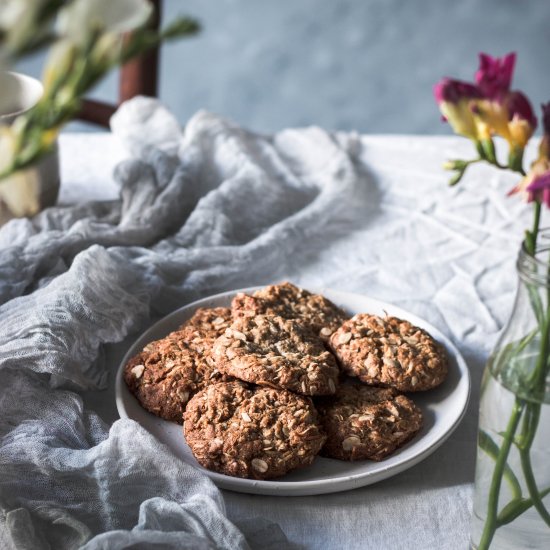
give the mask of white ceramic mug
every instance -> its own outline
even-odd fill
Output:
[[[12,123],[18,115],[22,114],[34,107],[39,101],[43,94],[43,87],[40,81],[31,77],[17,73],[5,71],[0,72],[0,125],[8,125]]]
[[[43,158],[34,165],[0,181],[0,225],[15,217],[29,216],[35,214],[43,208],[55,204],[59,189],[59,164],[57,144],[55,150]],[[40,100],[43,94],[43,87],[40,81],[31,77],[16,72],[0,72],[0,126],[10,126],[16,118],[33,108]]]

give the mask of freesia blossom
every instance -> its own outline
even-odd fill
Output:
[[[4,32],[3,42],[6,43],[8,50],[18,50],[33,30],[37,16],[44,6],[45,0],[37,0],[30,2],[27,0],[0,0],[0,30]]]
[[[494,58],[481,52],[480,57],[480,66],[475,76],[477,85],[486,100],[479,103],[477,107],[480,118],[486,122],[493,132],[505,138],[510,144],[513,149],[523,149],[536,129],[537,121],[529,101],[523,93],[510,90],[516,58],[516,53],[511,53],[501,58]]]
[[[535,200],[545,204],[550,209],[550,171],[549,171],[535,178],[526,189],[526,191],[528,194],[528,201],[531,202]]]
[[[509,140],[512,145],[523,149],[536,129],[537,125],[537,121],[530,103],[526,96],[518,91],[508,93],[505,101],[505,105],[508,115],[508,128],[510,136]]]
[[[510,90],[516,58],[515,53],[511,53],[502,58],[495,58],[483,53],[480,56],[480,66],[475,76],[477,85],[484,98],[475,105],[476,113],[489,127],[493,133],[500,135],[508,141],[513,150],[522,150],[536,129],[537,121],[530,103],[523,93]]]
[[[455,132],[471,139],[478,140],[485,136],[480,135],[480,129],[477,124],[472,109],[472,100],[482,98],[482,94],[476,86],[465,82],[444,78],[434,86],[433,92],[442,114],[445,120],[449,122]]]
[[[509,91],[513,75],[516,57],[516,53],[511,53],[502,58],[495,58],[484,53],[479,53],[480,65],[478,70],[475,75],[476,82],[482,94],[486,97],[492,99],[498,98]]]
[[[550,172],[550,103],[546,103],[542,108],[542,123],[544,131],[539,147],[539,153],[537,159],[533,162],[528,174],[507,194],[512,195],[518,193],[524,193],[528,202],[542,198],[544,194],[544,186]]]
[[[152,14],[153,6],[146,0],[75,0],[60,11],[57,22],[57,31],[60,36],[71,40],[76,44],[85,44],[90,32],[109,33],[120,35],[132,31],[143,26]]]
[[[533,201],[533,196],[531,196],[528,190],[532,184],[536,182],[541,177],[550,172],[550,161],[548,158],[540,157],[533,163],[529,172],[517,185],[508,192],[508,196],[520,193],[525,194],[525,199],[529,202]]]
[[[537,121],[529,101],[523,93],[510,90],[516,58],[516,53],[511,53],[501,58],[495,58],[483,53],[479,56],[480,64],[475,76],[476,84],[445,79],[433,88],[441,110],[456,132],[476,140],[487,140],[493,135],[500,135],[509,143],[511,152],[516,158],[520,158],[523,150],[536,128]]]
[[[60,79],[69,74],[72,69],[77,53],[75,45],[70,40],[60,40],[50,48],[48,57],[46,61],[43,73],[43,81],[46,94],[55,91],[55,87]]]

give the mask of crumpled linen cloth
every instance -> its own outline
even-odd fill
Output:
[[[155,99],[136,98],[124,105],[112,119],[112,129],[127,145],[133,157],[116,168],[121,199],[46,210],[33,219],[13,220],[0,230],[0,542],[2,548],[174,548],[284,548],[290,545],[278,526],[259,518],[239,523],[239,529],[226,518],[222,495],[206,477],[177,459],[134,421],[118,420],[110,428],[92,411],[85,409],[78,391],[106,388],[109,371],[102,358],[105,345],[122,340],[131,332],[194,299],[222,290],[283,279],[298,259],[323,248],[323,242],[344,237],[369,211],[369,179],[354,160],[359,146],[358,136],[335,136],[316,128],[283,131],[272,137],[257,136],[208,113],[198,113],[183,129]]]

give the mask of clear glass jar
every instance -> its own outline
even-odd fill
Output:
[[[519,278],[517,294],[512,314],[488,362],[483,377],[480,398],[480,409],[474,502],[471,535],[471,548],[476,550],[529,549],[550,549],[550,300],[550,231],[539,234],[539,244],[535,256],[529,255],[523,246],[517,264]]]

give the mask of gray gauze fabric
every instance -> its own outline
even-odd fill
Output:
[[[208,113],[198,113],[182,131],[171,115],[153,99],[137,98],[125,104],[112,119],[113,132],[125,142],[133,156],[116,170],[121,200],[49,209],[34,218],[11,221],[0,230],[0,542],[1,548],[154,548],[286,548],[286,539],[277,526],[261,520],[245,521],[237,528],[225,518],[223,497],[207,477],[179,460],[135,422],[121,419],[108,428],[93,411],[84,410],[78,391],[105,388],[108,371],[101,359],[106,344],[122,341],[130,333],[194,299],[219,291],[281,279],[302,257],[322,248],[327,241],[341,238],[366,205],[365,180],[354,160],[359,141],[354,137],[338,138],[317,128],[283,131],[269,138],[252,134]]]

